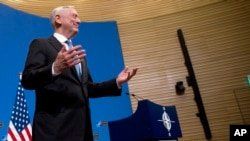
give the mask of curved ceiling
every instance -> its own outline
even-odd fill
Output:
[[[224,0],[191,0],[193,1],[187,0],[128,0],[51,0],[47,1],[41,0],[0,0],[1,3],[8,5],[16,9],[44,17],[48,17],[53,8],[64,5],[71,5],[75,6],[79,14],[82,21],[96,21],[115,20],[119,23],[135,21],[150,18],[156,17],[164,15],[178,12],[199,7],[218,2],[222,1]]]

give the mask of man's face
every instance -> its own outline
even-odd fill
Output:
[[[66,9],[60,13],[59,17],[59,21],[61,25],[60,29],[61,27],[63,31],[64,32],[68,34],[69,33],[71,37],[72,37],[77,34],[79,29],[78,29],[80,22],[80,18],[79,20],[78,14],[76,10],[72,8],[67,8],[69,9]]]

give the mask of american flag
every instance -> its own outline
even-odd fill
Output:
[[[19,83],[17,90],[17,93],[11,116],[11,120],[10,121],[8,130],[7,139],[9,141],[31,141],[32,139],[32,131],[30,121],[29,114],[25,97],[24,93],[24,89],[21,85],[20,80]]]

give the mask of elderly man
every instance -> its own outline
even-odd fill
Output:
[[[51,21],[55,31],[53,35],[46,39],[34,39],[30,45],[23,73],[22,84],[25,89],[34,89],[36,94],[36,104],[33,125],[33,141],[93,141],[88,97],[115,96],[119,96],[121,93],[121,85],[131,79],[136,73],[137,69],[130,69],[126,68],[114,79],[100,83],[93,83],[85,61],[85,51],[79,46],[73,46],[71,39],[77,34],[80,21],[77,11],[71,6],[63,6],[54,9],[51,14]]]

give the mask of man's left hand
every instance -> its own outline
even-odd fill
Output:
[[[129,69],[127,66],[124,70],[122,70],[116,79],[116,80],[118,87],[121,87],[122,84],[128,82],[136,73],[138,69],[138,68],[133,69]]]

